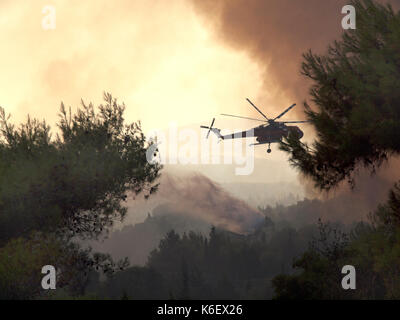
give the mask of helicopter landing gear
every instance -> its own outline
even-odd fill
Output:
[[[270,152],[271,154],[272,149],[271,151],[270,145],[270,143],[267,150],[268,155]]]

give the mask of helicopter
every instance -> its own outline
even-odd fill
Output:
[[[211,131],[223,140],[241,138],[256,137],[257,143],[252,144],[252,146],[259,145],[268,144],[267,153],[271,153],[270,143],[277,143],[281,141],[283,137],[288,137],[289,133],[295,134],[300,139],[303,137],[304,133],[298,126],[288,126],[285,124],[306,123],[310,121],[276,121],[279,119],[297,105],[293,104],[276,117],[274,119],[270,119],[254,104],[247,98],[245,99],[262,115],[264,119],[258,119],[246,117],[227,114],[220,114],[226,116],[262,122],[266,123],[248,130],[224,135],[220,133],[221,130],[213,127],[215,121],[214,117],[210,126],[201,126],[199,128],[208,129],[207,140]]]

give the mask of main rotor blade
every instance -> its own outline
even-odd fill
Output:
[[[268,121],[270,120],[255,106],[247,97],[246,99],[259,113]]]
[[[280,121],[282,122],[278,122],[281,123],[307,123],[311,121]]]
[[[280,118],[289,111],[295,106],[297,105],[295,104],[292,105],[283,112],[278,116],[273,120],[276,120]]]
[[[234,117],[239,118],[251,120],[263,122],[267,122],[267,121],[259,119],[252,118],[240,116],[238,116],[227,114],[222,114],[220,115]]]
[[[212,122],[209,128],[206,138],[208,139],[210,133],[213,127],[214,121],[215,123],[215,118],[213,118]]]

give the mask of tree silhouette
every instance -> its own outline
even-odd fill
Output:
[[[329,190],[343,180],[347,180],[354,186],[354,172],[360,165],[368,167],[373,171],[392,155],[400,153],[400,59],[400,16],[389,5],[385,6],[370,0],[357,0],[350,2],[355,6],[357,14],[357,29],[343,32],[342,39],[330,45],[327,55],[317,55],[310,51],[305,54],[301,73],[313,81],[310,94],[316,109],[314,110],[305,102],[306,115],[316,130],[316,140],[311,146],[301,142],[295,137],[290,137],[281,143],[281,149],[290,153],[290,162],[303,173],[313,179],[318,188]]]
[[[73,115],[61,105],[60,120],[58,124],[59,132],[55,139],[51,139],[50,128],[46,123],[28,118],[27,122],[18,128],[11,124],[3,109],[0,110],[0,243],[12,237],[27,235],[33,230],[57,232],[67,237],[77,236],[94,238],[108,230],[115,220],[122,220],[127,212],[123,204],[129,193],[136,194],[143,191],[147,196],[157,190],[155,181],[159,175],[160,165],[148,163],[146,157],[147,144],[139,123],[124,124],[123,113],[126,107],[106,92],[104,96],[105,104],[98,107],[98,112],[91,103],[87,105],[82,100],[82,107]]]

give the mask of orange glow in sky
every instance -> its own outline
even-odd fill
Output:
[[[244,101],[247,96],[255,100],[268,115],[268,104],[272,104],[281,111],[292,102],[278,103],[272,99],[272,95],[262,89],[266,73],[246,52],[229,48],[212,35],[212,30],[195,13],[189,2],[184,0],[160,1],[100,0],[82,1],[72,0],[42,1],[2,0],[0,4],[0,40],[2,44],[0,83],[0,105],[12,114],[11,122],[23,122],[28,114],[39,119],[44,119],[51,125],[55,124],[61,101],[73,109],[80,105],[81,98],[86,102],[92,102],[96,105],[102,102],[103,91],[110,92],[128,107],[124,118],[129,122],[141,120],[144,133],[154,129],[165,128],[172,122],[180,126],[206,124],[221,113],[228,113],[254,117],[259,115]],[[45,14],[41,12],[46,5],[54,5],[56,16],[55,30],[43,30],[42,23]],[[232,119],[218,119],[219,125],[229,130],[226,125],[232,124],[232,129],[260,124]],[[278,151],[273,153],[272,158],[281,162],[286,157]],[[264,148],[260,151],[265,159]]]
[[[241,109],[248,110],[242,102],[246,96],[257,97],[262,84],[262,70],[243,52],[236,52],[219,44],[200,21],[186,1],[109,1],[99,0],[87,1],[61,0],[53,3],[56,13],[56,29],[47,31],[42,28],[43,6],[52,4],[45,1],[19,1],[1,2],[0,9],[3,14],[0,20],[0,40],[3,45],[0,81],[1,98],[0,105],[12,114],[14,121],[22,121],[28,113],[52,124],[57,118],[58,109],[61,101],[74,108],[79,105],[81,97],[86,101],[101,102],[102,92],[107,90],[127,104],[126,120],[131,121],[141,120],[145,131],[157,127],[165,127],[167,123],[173,121],[181,125],[209,119],[220,112],[243,113]]]

